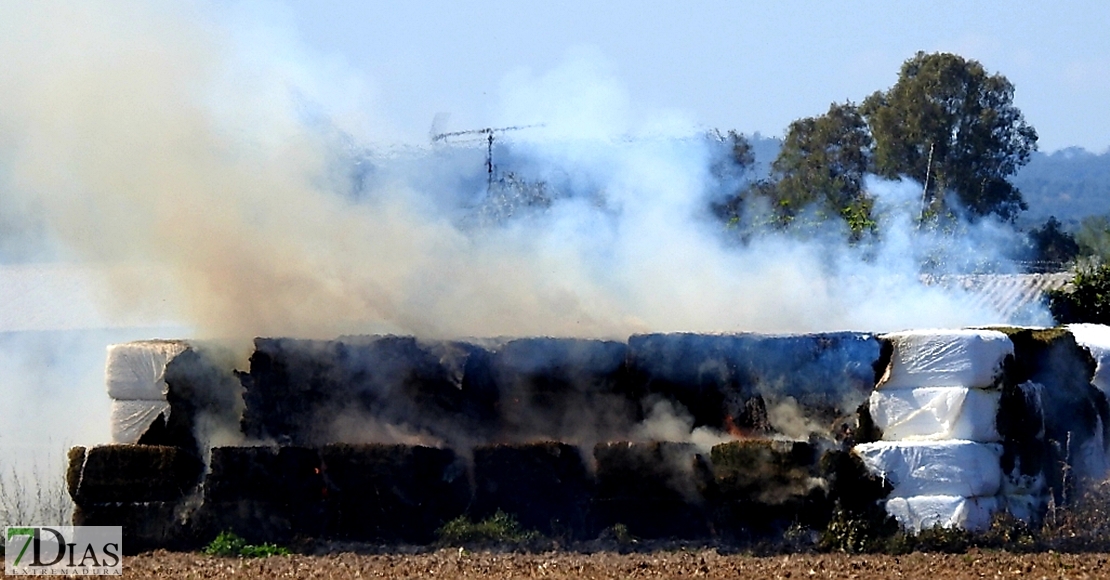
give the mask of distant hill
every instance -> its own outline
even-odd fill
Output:
[[[1055,216],[1063,223],[1074,226],[1085,216],[1110,214],[1110,151],[1100,154],[1092,153],[1082,148],[1071,147],[1048,154],[1035,152],[1030,162],[1015,175],[1012,181],[1020,190],[1029,207],[1021,219],[1028,222],[1041,222],[1050,216]]]

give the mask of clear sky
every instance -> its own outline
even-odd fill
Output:
[[[680,115],[702,126],[781,136],[795,118],[820,114],[834,101],[859,100],[894,83],[900,64],[919,50],[956,52],[1008,77],[1016,86],[1016,102],[1039,133],[1044,152],[1075,145],[1100,153],[1110,148],[1110,2],[1103,0],[1069,1],[792,1],[536,1],[452,0],[448,1],[318,1],[293,3],[275,20],[291,28],[308,49],[349,68],[367,87],[390,136],[407,140],[427,135],[435,113],[450,112],[449,130],[476,128],[507,120],[495,113],[498,92],[509,77],[546,74],[574,54],[586,53],[627,92],[630,107],[646,116],[657,110]]]

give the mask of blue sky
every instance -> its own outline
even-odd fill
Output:
[[[952,52],[981,61],[990,71],[1005,74],[1016,86],[1016,102],[1039,133],[1042,151],[1077,145],[1099,153],[1110,148],[1110,33],[1110,1],[1010,2],[961,1],[725,2],[560,1],[463,1],[395,2],[322,1],[291,3],[264,16],[289,27],[308,50],[329,61],[340,61],[368,88],[387,135],[404,141],[426,136],[436,112],[450,112],[449,130],[476,128],[503,120],[497,113],[499,95],[508,77],[545,74],[576,54],[586,54],[627,92],[630,107],[640,115],[680,115],[701,126],[781,135],[791,120],[824,112],[832,101],[858,100],[895,82],[899,65],[918,50]]]

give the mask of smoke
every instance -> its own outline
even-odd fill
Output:
[[[334,62],[306,53],[279,19],[205,4],[39,3],[4,8],[4,53],[13,57],[0,86],[5,104],[0,113],[5,194],[39,219],[77,260],[98,263],[139,262],[166,273],[181,297],[175,313],[205,336],[275,335],[329,337],[347,333],[392,332],[432,337],[527,335],[618,337],[635,332],[672,330],[805,332],[848,328],[882,330],[924,325],[951,326],[997,322],[990,312],[969,310],[958,295],[917,283],[919,241],[897,217],[885,224],[878,247],[850,248],[835,231],[804,240],[784,235],[765,235],[740,248],[727,244],[704,208],[712,189],[713,147],[680,115],[643,113],[595,54],[573,52],[563,65],[539,74],[519,70],[504,77],[497,121],[506,124],[546,123],[543,127],[503,135],[495,151],[531,182],[549,186],[541,212],[523,205],[494,223],[463,219],[486,200],[481,149],[399,151],[374,142],[375,124],[363,83]],[[137,309],[151,299],[128,280],[117,280],[116,308]],[[910,186],[872,182],[875,194]]]

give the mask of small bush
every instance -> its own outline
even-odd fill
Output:
[[[510,515],[499,510],[492,516],[475,524],[463,515],[446,523],[436,532],[440,542],[446,544],[501,543],[512,544],[519,544],[529,542],[540,538],[538,532],[523,529],[517,521]]]
[[[223,531],[203,550],[205,554],[214,556],[227,557],[246,557],[251,558],[281,555],[289,555],[290,551],[286,548],[267,543],[256,545],[248,544],[244,539],[230,531]]]

